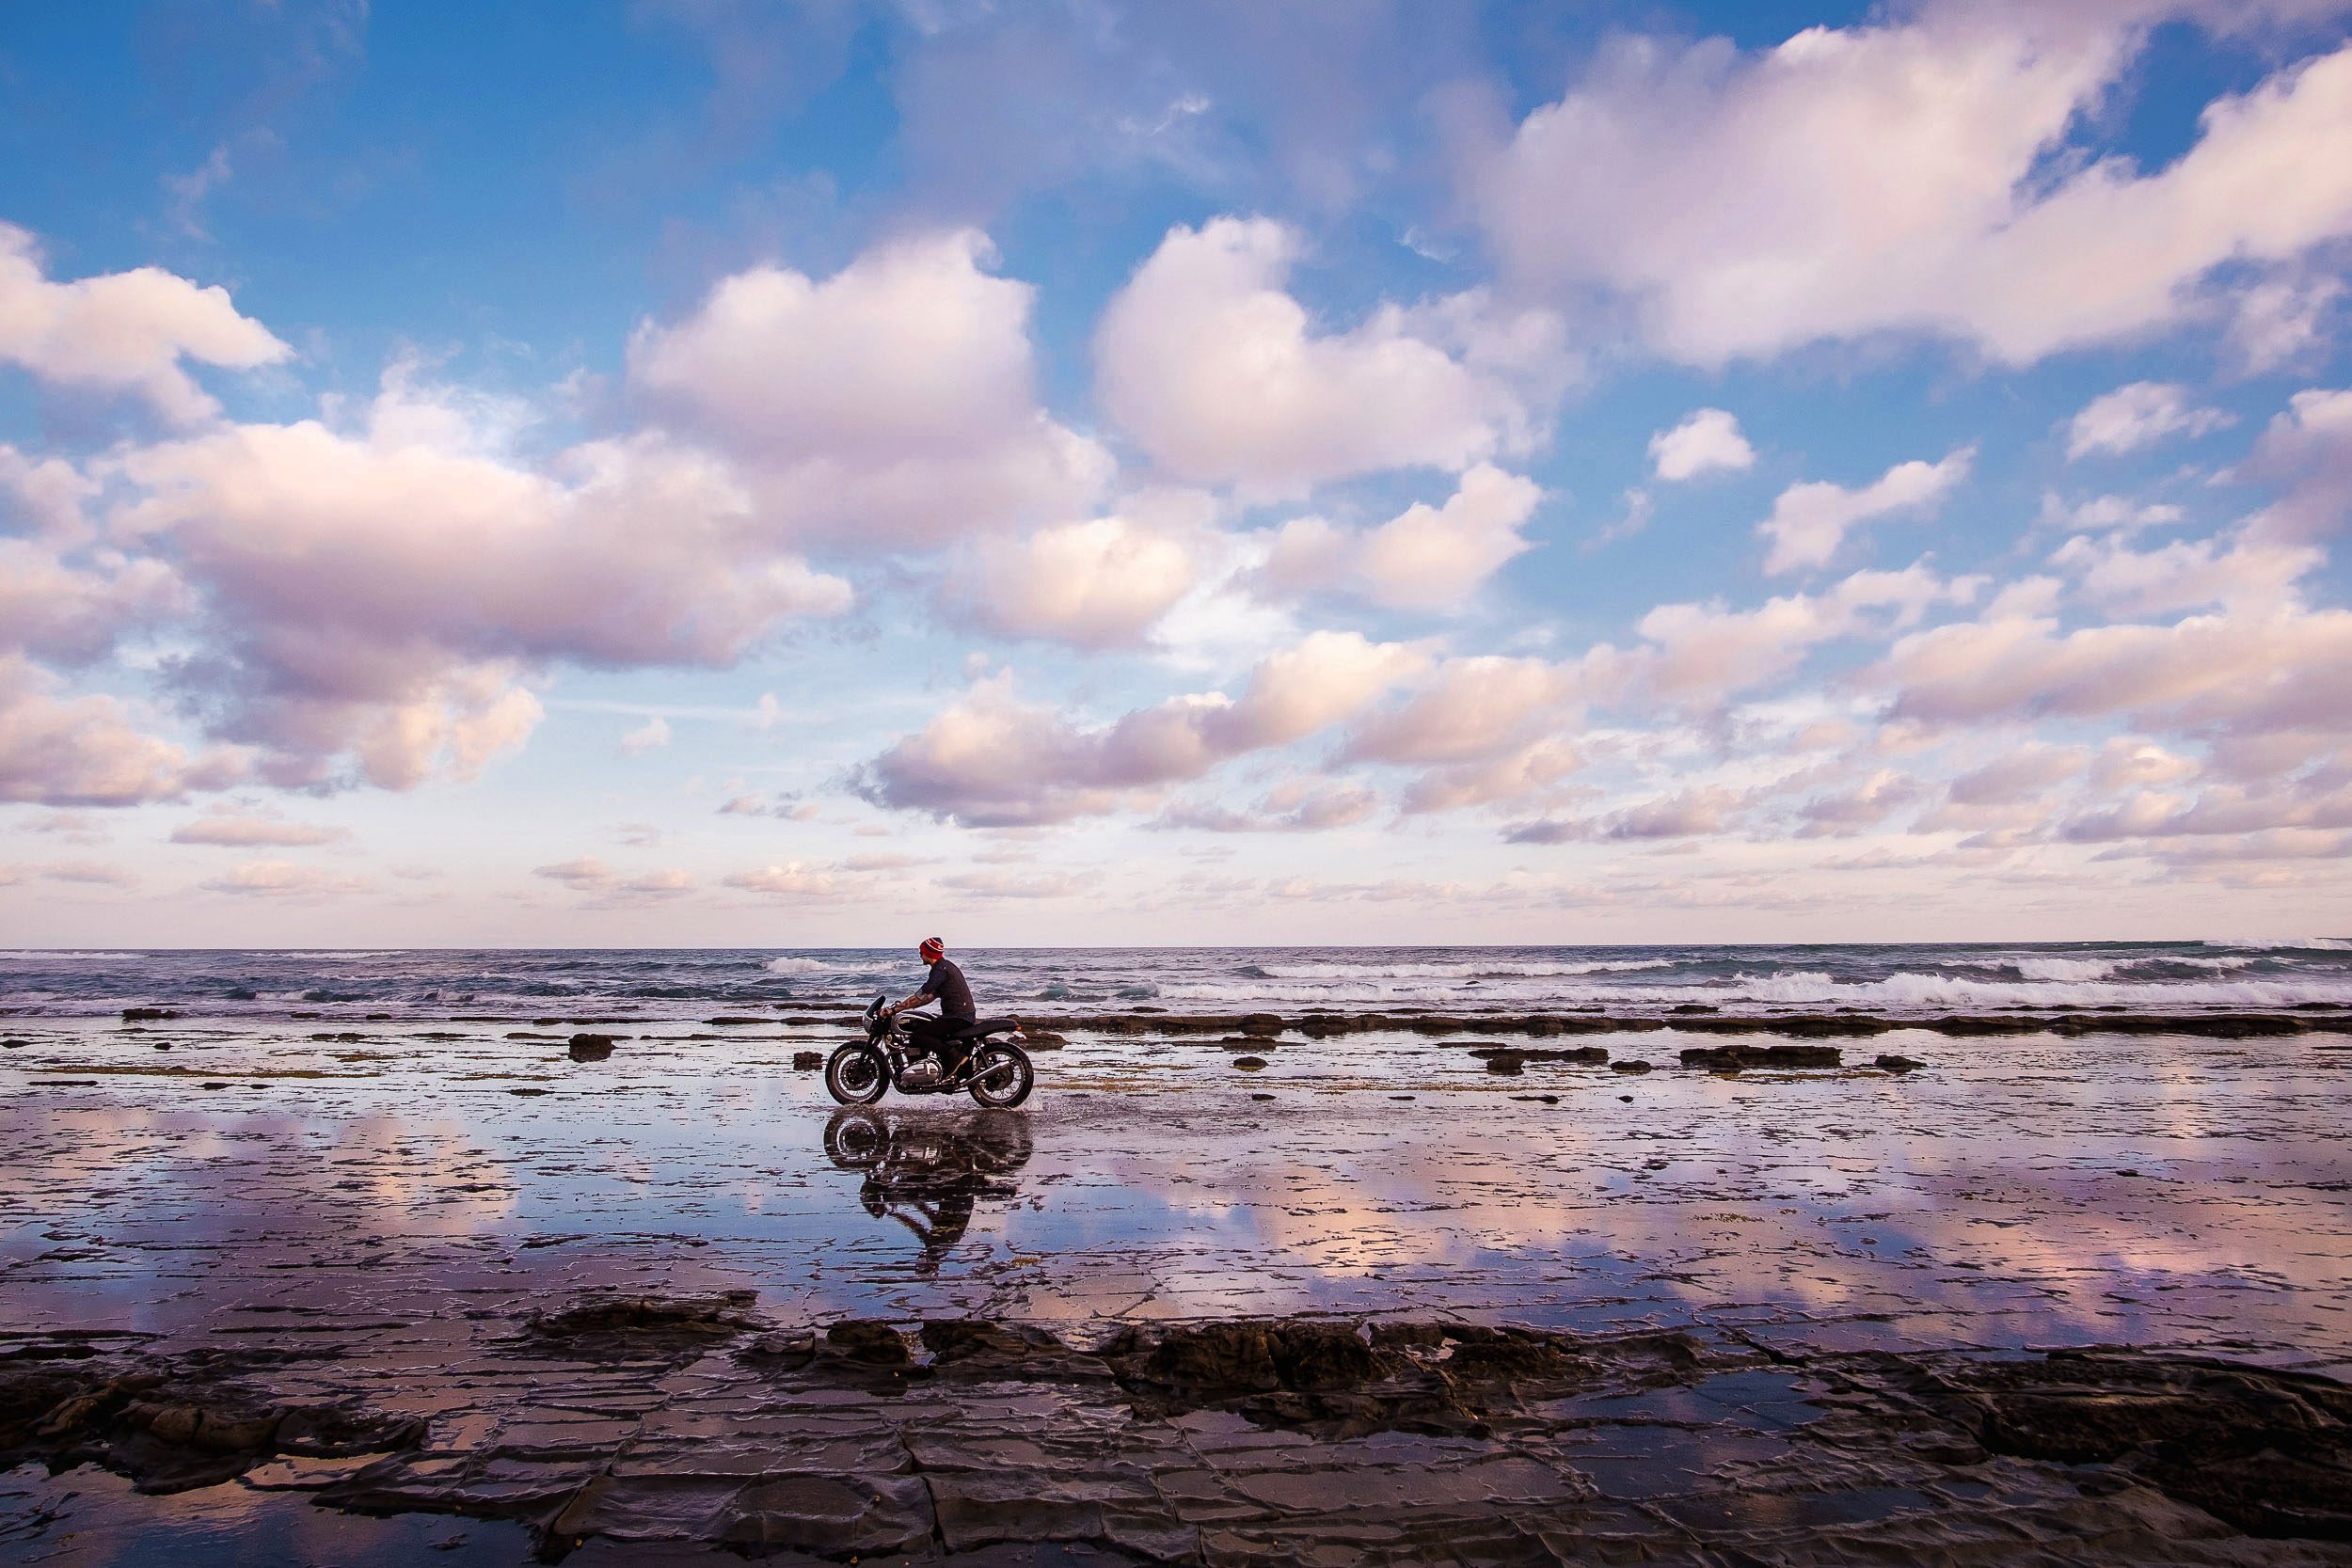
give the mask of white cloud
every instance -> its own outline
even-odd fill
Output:
[[[1714,470],[1742,471],[1754,467],[1756,452],[1741,432],[1736,416],[1717,408],[1701,408],[1670,430],[1654,434],[1647,447],[1656,477],[1664,482],[1680,482]]]
[[[1430,610],[1458,609],[1470,600],[1496,571],[1533,545],[1520,531],[1543,499],[1543,490],[1528,479],[1482,464],[1463,473],[1454,496],[1438,508],[1420,502],[1375,528],[1358,532],[1312,516],[1291,520],[1273,533],[1262,575],[1268,587],[1290,592],[1326,589],[1350,592],[1388,608]]]
[[[239,314],[225,289],[200,286],[153,266],[58,283],[47,279],[34,237],[21,229],[0,222],[0,363],[14,364],[52,386],[141,397],[167,420],[188,426],[216,415],[219,406],[186,372],[183,360],[235,370],[255,370],[291,358],[292,350],[256,321]]]
[[[375,884],[365,877],[274,860],[242,863],[221,876],[208,879],[199,884],[203,890],[238,896],[284,900],[292,902],[314,902],[370,892]]]
[[[630,382],[673,426],[712,439],[744,467],[765,510],[801,538],[823,534],[851,543],[936,545],[979,531],[1079,515],[1107,484],[1114,465],[1099,445],[1056,422],[1037,406],[1036,368],[1028,332],[1033,289],[981,270],[993,254],[984,235],[969,230],[914,235],[875,248],[825,280],[768,264],[723,278],[690,317],[671,326],[642,323],[628,345]]]
[[[169,836],[171,843],[238,847],[293,847],[315,846],[338,841],[348,836],[345,830],[284,820],[274,816],[215,812],[176,827]]]
[[[2317,353],[2327,341],[2332,318],[2351,291],[2341,277],[2322,276],[2274,277],[2241,290],[2234,300],[2227,338],[2244,374],[2261,374],[2278,370]]]
[[[985,540],[975,546],[970,572],[948,590],[980,624],[1007,637],[1055,640],[1091,649],[1136,644],[1195,586],[1198,556],[1211,512],[1203,498],[1186,494],[1139,498],[1118,515],[1045,529],[1019,540]]]
[[[1458,471],[1495,453],[1528,424],[1528,410],[1504,375],[1485,373],[1416,331],[1430,318],[1386,306],[1353,329],[1323,335],[1283,286],[1300,250],[1299,236],[1273,220],[1220,217],[1197,230],[1174,228],[1105,309],[1095,341],[1098,392],[1104,407],[1167,471],[1191,483],[1235,483],[1262,495],[1289,495],[1349,475],[1420,466]]]
[[[1082,726],[1014,697],[1009,672],[983,678],[919,732],[899,740],[861,770],[859,792],[877,804],[979,826],[1013,826],[1061,821],[1148,802],[1165,785],[1196,778],[1245,753],[1284,746],[1352,717],[1387,689],[1426,668],[1426,655],[1407,645],[1372,642],[1354,633],[1318,632],[1258,662],[1237,699],[1215,693],[1180,696],[1127,713],[1105,727]]]
[[[2135,550],[2120,538],[2073,538],[2050,557],[2052,564],[2075,574],[2079,597],[2113,614],[2147,616],[2216,605],[2258,610],[2298,602],[2298,582],[2325,562],[2324,553],[2312,547],[2237,540],[2223,548],[2221,540],[2177,541],[2147,551]]]
[[[1827,564],[1850,531],[1866,522],[1897,512],[1928,510],[1935,506],[1966,476],[1974,458],[1974,448],[1958,450],[1933,465],[1916,459],[1897,465],[1868,485],[1854,491],[1828,482],[1807,482],[1789,486],[1777,498],[1772,515],[1756,528],[1758,534],[1771,542],[1764,569],[1773,574]]]
[[[1534,111],[1475,171],[1481,219],[1514,276],[1568,290],[1597,284],[1629,299],[1649,341],[1665,355],[1701,365],[1894,330],[1947,337],[2009,364],[2165,326],[2197,308],[2196,286],[2223,261],[2285,260],[2352,230],[2352,161],[2309,155],[2352,135],[2352,48],[2296,66],[2203,110],[2195,145],[2163,170],[2145,174],[2122,156],[2051,165],[2069,132],[2121,75],[2155,8],[1939,5],[1900,22],[1804,30],[1775,47],[1745,55],[1722,39],[1685,48],[1650,38],[1620,41],[1564,99]]]
[[[655,714],[642,725],[624,734],[619,742],[619,749],[624,755],[637,755],[650,750],[667,747],[672,739],[672,732],[665,718]]]
[[[2273,418],[2235,477],[2285,483],[2287,493],[2247,523],[2248,537],[2266,542],[2305,543],[2340,531],[2352,517],[2352,389],[2311,388],[2293,394],[2287,410]]]
[[[2142,381],[2126,385],[2092,400],[2070,422],[2067,453],[2071,461],[2093,454],[2121,454],[2138,450],[2172,435],[2201,436],[2234,423],[2232,416],[2217,408],[2190,406],[2187,389],[2177,384]]]
[[[241,777],[246,760],[234,751],[217,751],[193,760],[185,750],[143,732],[120,702],[104,695],[58,698],[54,678],[23,659],[0,654],[0,800],[61,805],[127,805],[180,799],[190,791],[221,788]]]
[[[847,891],[842,879],[831,872],[812,867],[796,861],[727,875],[722,881],[729,888],[778,898],[830,898]]]
[[[532,876],[559,883],[584,896],[584,907],[595,909],[629,908],[668,900],[692,890],[692,879],[681,870],[664,870],[628,874],[618,871],[595,857],[580,857],[574,860],[535,867]]]
[[[419,388],[396,366],[360,429],[346,433],[319,422],[234,425],[125,451],[114,467],[138,492],[113,518],[119,531],[175,559],[183,576],[204,591],[208,648],[183,675],[216,699],[221,734],[267,749],[266,771],[280,783],[331,783],[346,755],[372,784],[411,787],[438,767],[463,777],[530,735],[541,709],[523,681],[552,660],[614,665],[730,664],[788,620],[843,611],[850,590],[772,541],[755,502],[723,462],[649,436],[584,443],[536,467],[501,450],[507,435],[454,393]]]

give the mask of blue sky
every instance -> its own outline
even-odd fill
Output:
[[[9,8],[0,47],[0,939],[27,943],[892,943],[936,928],[961,942],[1811,940],[2309,934],[2352,919],[2352,619],[2335,544],[2352,502],[2352,393],[2343,344],[2352,237],[2352,8],[2313,0],[1736,7],[1016,3],[505,5],[468,9],[241,1]]]

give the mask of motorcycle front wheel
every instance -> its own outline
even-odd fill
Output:
[[[888,1085],[887,1066],[880,1053],[862,1041],[843,1045],[831,1056],[825,1070],[826,1089],[836,1101],[845,1105],[865,1105],[879,1101]]]
[[[968,1091],[975,1101],[987,1108],[1010,1108],[1023,1104],[1034,1088],[1034,1069],[1026,1053],[1018,1047],[1001,1043],[985,1046],[976,1053]]]

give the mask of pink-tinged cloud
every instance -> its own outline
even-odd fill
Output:
[[[176,425],[196,425],[218,413],[218,405],[186,372],[185,360],[245,372],[285,361],[294,352],[259,323],[238,313],[224,288],[203,287],[152,266],[64,282],[50,281],[32,234],[0,222],[0,363],[19,365],[45,383],[68,388],[139,398]]]
[[[346,830],[284,820],[278,817],[223,813],[205,816],[176,827],[168,837],[171,843],[234,847],[305,847],[337,842],[349,836]]]
[[[1816,341],[1906,332],[1951,338],[2008,364],[2167,326],[2195,309],[2198,285],[2224,261],[2285,261],[2352,230],[2352,161],[2309,156],[2352,136],[2352,49],[2307,61],[2204,109],[2192,148],[2153,174],[2115,156],[2042,176],[2071,127],[2117,80],[2162,8],[1946,6],[1894,22],[1808,29],[1756,54],[1719,39],[1690,46],[1640,37],[1618,40],[1562,100],[1538,109],[1477,167],[1477,210],[1511,274],[1565,290],[1597,285],[1627,297],[1653,345],[1696,365],[1772,355]]]
[[[935,546],[988,530],[1060,521],[1080,514],[1107,487],[1115,464],[1098,444],[1056,422],[1038,406],[1036,357],[1028,336],[1033,289],[982,270],[993,252],[984,234],[967,230],[913,235],[877,247],[824,280],[769,264],[724,277],[688,317],[672,325],[642,323],[628,344],[629,379],[660,423],[729,453],[764,508],[797,538],[826,536],[854,543]]]
[[[1771,515],[1756,530],[1770,544],[1764,568],[1771,575],[1828,564],[1849,534],[1863,524],[1887,515],[1932,510],[1966,476],[1974,458],[1974,449],[1963,449],[1933,464],[1916,460],[1898,464],[1867,486],[1852,490],[1825,481],[1793,484],[1779,495]]]
[[[1287,745],[1350,717],[1389,689],[1426,667],[1426,655],[1407,645],[1372,642],[1355,633],[1318,632],[1259,661],[1237,699],[1216,693],[1181,696],[1128,713],[1105,727],[1085,727],[1015,699],[1008,674],[985,678],[919,732],[898,742],[862,770],[858,790],[874,803],[978,826],[1011,826],[1063,821],[1145,801],[1162,786],[1193,779],[1244,753]]]
[[[321,902],[372,892],[375,884],[366,877],[282,861],[265,860],[240,863],[223,875],[205,879],[198,885],[206,891],[242,897],[295,902]]]
[[[209,604],[214,649],[183,672],[219,706],[221,734],[266,749],[266,772],[282,783],[329,783],[347,755],[369,783],[409,788],[438,768],[462,778],[527,736],[541,714],[525,678],[546,663],[727,665],[791,620],[840,613],[850,601],[847,583],[817,573],[770,537],[752,499],[722,462],[647,436],[571,448],[542,471],[487,448],[477,412],[394,374],[357,432],[319,424],[237,425],[128,451],[117,465],[140,494],[116,517],[119,530],[172,555]]]
[[[1457,471],[1494,454],[1524,432],[1530,412],[1505,377],[1485,373],[1436,341],[1433,321],[1387,307],[1345,333],[1319,334],[1303,308],[1283,287],[1303,245],[1297,232],[1271,219],[1219,217],[1197,230],[1177,226],[1105,309],[1095,338],[1096,387],[1103,404],[1168,474],[1198,483],[1232,483],[1263,495],[1301,494],[1316,483],[1363,473],[1419,466]]]
[[[247,759],[232,750],[216,750],[194,758],[183,748],[145,732],[119,701],[108,696],[58,697],[55,678],[23,659],[0,655],[0,800],[57,805],[120,806],[181,799],[190,792],[221,788],[244,777]]]
[[[1543,490],[1531,481],[1482,463],[1462,475],[1454,494],[1438,507],[1418,502],[1390,520],[1362,531],[1338,527],[1317,516],[1295,519],[1274,531],[1261,576],[1267,588],[1293,594],[1318,591],[1348,593],[1391,609],[1446,610],[1463,608],[1501,567],[1534,546],[1521,531],[1543,499]]]

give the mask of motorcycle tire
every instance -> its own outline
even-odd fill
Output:
[[[837,1168],[848,1170],[869,1170],[882,1163],[889,1148],[889,1129],[881,1113],[851,1107],[834,1112],[825,1131],[824,1141],[827,1156]]]
[[[1021,1105],[1032,1093],[1035,1082],[1033,1066],[1025,1052],[1006,1042],[982,1046],[975,1054],[968,1092],[977,1104],[993,1109],[1007,1109]]]
[[[852,1042],[838,1049],[828,1061],[824,1076],[828,1093],[838,1102],[845,1105],[866,1105],[877,1101],[890,1085],[887,1065],[881,1053],[864,1042]]]

